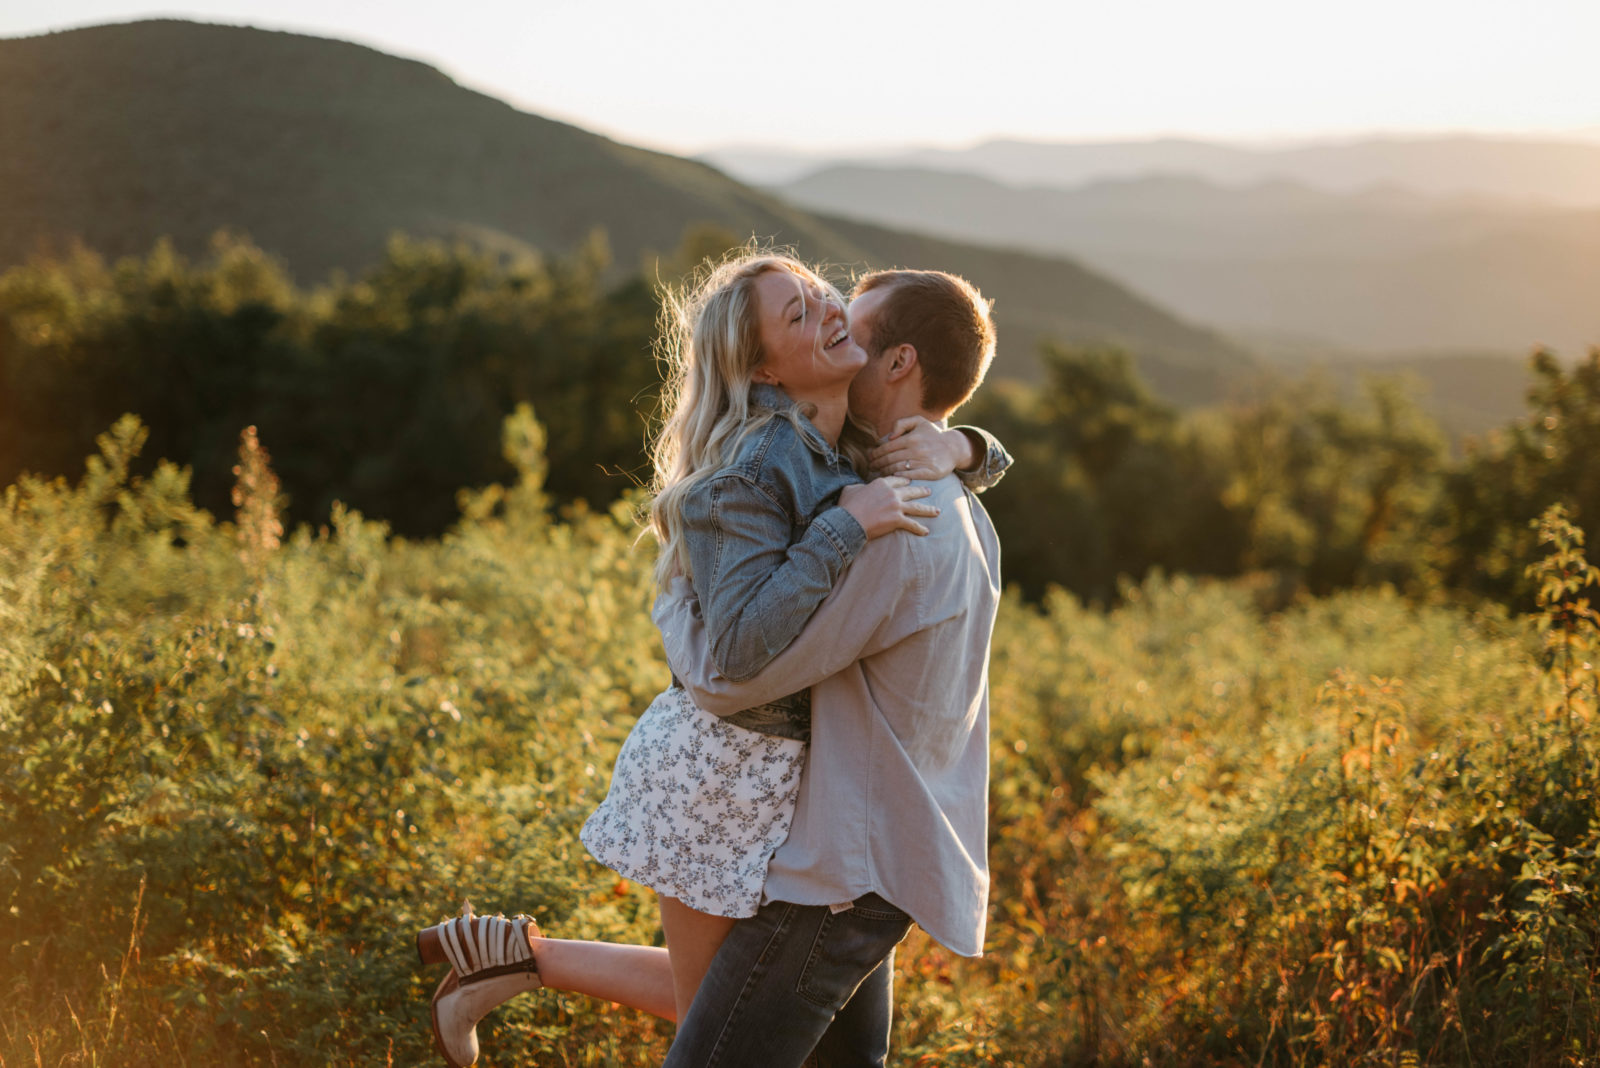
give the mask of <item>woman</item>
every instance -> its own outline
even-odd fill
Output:
[[[937,512],[916,502],[929,491],[897,476],[862,485],[851,458],[865,469],[873,439],[848,419],[848,388],[867,356],[848,332],[843,298],[813,272],[788,257],[747,253],[717,267],[685,298],[669,301],[670,329],[665,331],[672,410],[654,449],[656,475],[650,522],[662,547],[655,574],[661,587],[678,574],[689,577],[701,604],[720,671],[736,680],[753,676],[791,642],[867,540],[897,530],[926,533],[917,519]],[[734,919],[756,912],[769,856],[787,834],[809,730],[809,691],[722,720],[699,709],[676,684],[645,710],[619,755],[607,799],[585,826],[582,837],[593,856],[658,893],[670,967],[672,1019],[681,1018]],[[559,983],[549,967],[553,940],[539,939],[537,972],[531,920],[471,917],[469,913],[420,935],[424,958],[449,959],[454,969],[435,995],[435,1028],[441,1050],[454,1065],[468,1063],[477,1050],[471,1026],[495,1003],[542,980],[666,1014],[659,985],[635,999],[633,990]],[[905,474],[938,478],[972,455],[967,435],[922,425],[893,447]],[[660,984],[660,961],[637,958],[633,980]],[[602,972],[622,957],[594,955]]]

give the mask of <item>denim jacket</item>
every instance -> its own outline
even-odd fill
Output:
[[[700,483],[684,499],[682,516],[694,587],[703,611],[712,659],[721,673],[735,682],[750,679],[791,643],[867,541],[864,529],[837,501],[842,488],[862,481],[848,462],[805,417],[798,415],[794,422],[780,414],[747,438],[725,468]],[[728,722],[769,734],[805,740],[809,737],[810,691],[806,690],[726,718]],[[1012,460],[987,432],[977,431],[988,447],[977,469],[961,477],[976,489],[994,485]],[[786,412],[796,404],[778,387],[756,383],[751,394],[751,404]]]

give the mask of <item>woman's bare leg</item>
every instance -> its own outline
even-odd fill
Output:
[[[582,994],[617,1003],[675,1022],[680,1018],[676,1009],[674,971],[666,949],[639,945],[536,937],[530,940],[540,981],[547,988]]]
[[[662,926],[670,953],[670,971],[678,1021],[683,1019],[718,949],[735,923],[734,919],[700,912],[671,897],[658,895]]]

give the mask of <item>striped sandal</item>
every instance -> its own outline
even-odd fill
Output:
[[[491,1010],[515,996],[541,987],[531,942],[541,936],[533,919],[522,914],[508,920],[503,916],[475,917],[469,902],[464,905],[461,916],[421,930],[415,938],[419,957],[424,964],[449,962],[451,968],[432,996],[431,1017],[436,1048],[453,1068],[466,1068],[476,1061],[479,1051],[475,1025]]]

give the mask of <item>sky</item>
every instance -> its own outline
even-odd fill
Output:
[[[960,4],[939,0],[860,0],[822,5],[756,0],[665,3],[654,0],[182,0],[164,5],[127,0],[0,0],[0,38],[148,17],[174,17],[288,30],[351,40],[436,65],[459,82],[528,110],[647,147],[685,154],[735,144],[817,151],[868,151],[914,144],[960,147],[997,136],[1056,141],[1122,140],[1174,136],[1254,142],[1338,139],[1374,134],[1471,133],[1600,138],[1600,0],[1116,0],[992,0]]]

